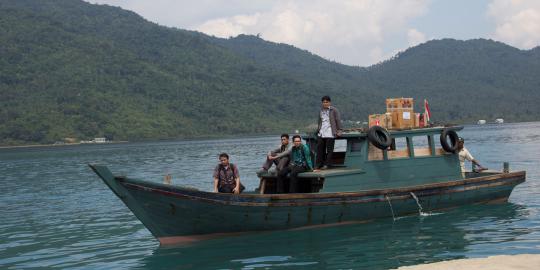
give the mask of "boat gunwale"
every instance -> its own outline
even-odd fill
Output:
[[[464,187],[464,190],[452,191],[455,192],[466,191],[468,185],[487,185],[487,187],[495,185],[505,185],[516,182],[516,185],[525,181],[526,171],[518,171],[509,173],[502,173],[460,180],[398,188],[369,190],[362,191],[348,192],[289,194],[232,194],[208,192],[179,186],[167,186],[163,184],[125,178],[117,179],[126,188],[133,188],[141,190],[156,192],[170,196],[181,197],[185,197],[192,200],[200,200],[209,201],[222,204],[257,205],[262,205],[266,206],[282,204],[292,205],[306,203],[313,205],[315,201],[308,201],[304,202],[301,200],[318,199],[337,199],[335,203],[354,203],[354,200],[344,200],[348,198],[363,197],[375,197],[371,199],[367,198],[357,202],[381,201],[380,195],[385,195],[383,199],[387,197],[391,199],[397,199],[403,197],[410,198],[410,192],[419,192],[430,193],[424,195],[440,194],[440,192],[429,192],[429,190],[447,188]],[[261,199],[261,202],[249,201],[249,200]],[[329,201],[321,201],[322,204],[329,204]],[[289,200],[299,200],[296,202],[286,202]],[[186,194],[186,191],[193,194]],[[450,193],[449,189],[446,193]]]

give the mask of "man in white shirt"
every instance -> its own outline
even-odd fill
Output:
[[[474,166],[478,166],[478,168],[474,171],[481,171],[486,170],[488,169],[479,164],[480,163],[476,160],[474,158],[470,153],[464,146],[464,139],[460,137],[458,139],[458,150],[457,148],[459,158],[461,171],[463,176],[465,173],[465,160],[471,161],[472,162]]]
[[[327,169],[331,162],[335,142],[335,138],[341,136],[342,128],[341,120],[339,111],[335,107],[331,106],[331,100],[329,96],[324,96],[321,100],[322,104],[318,119],[317,140],[317,161],[315,166],[315,170],[323,169]]]

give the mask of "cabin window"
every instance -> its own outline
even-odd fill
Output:
[[[350,146],[350,151],[353,152],[357,153],[362,151],[362,147],[364,142],[362,141],[364,140],[356,139],[351,139],[350,142],[351,148]]]
[[[435,155],[442,155],[446,154],[446,152],[442,147],[440,143],[438,138],[440,137],[438,136],[436,136],[437,140],[432,144],[435,146]],[[432,135],[432,139],[433,141],[433,137]]]
[[[383,150],[380,149],[376,147],[370,142],[368,145],[368,159],[369,161],[378,160],[383,160],[384,158]]]
[[[388,159],[405,158],[410,157],[409,153],[409,146],[407,142],[407,138],[405,137],[398,137],[393,139],[392,145],[391,146],[389,151],[388,149]]]
[[[345,139],[336,139],[335,141],[334,148],[334,152],[346,152],[347,140]]]
[[[335,142],[334,147],[334,151],[332,157],[331,164],[335,166],[336,165],[342,165],[344,164],[347,147],[347,140],[345,139],[336,139]]]
[[[414,150],[414,155],[415,157],[426,156],[431,156],[431,148],[429,138],[430,137],[426,135],[424,136],[416,136],[412,137],[413,146]]]

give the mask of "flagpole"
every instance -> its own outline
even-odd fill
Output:
[[[424,99],[424,116],[425,126],[429,126],[430,124],[430,120],[431,116],[430,114],[429,105],[427,99]]]

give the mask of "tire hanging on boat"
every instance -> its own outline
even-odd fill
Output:
[[[441,134],[440,137],[440,142],[443,149],[447,152],[454,153],[457,151],[458,145],[458,137],[459,139],[457,132],[454,130],[448,129],[444,129]],[[450,144],[449,142],[448,138],[449,140],[450,138]]]
[[[382,150],[386,149],[391,146],[392,142],[391,136],[390,135],[388,131],[384,128],[380,126],[374,126],[370,128],[369,127],[368,134],[367,132],[369,142],[370,142],[376,147]]]

